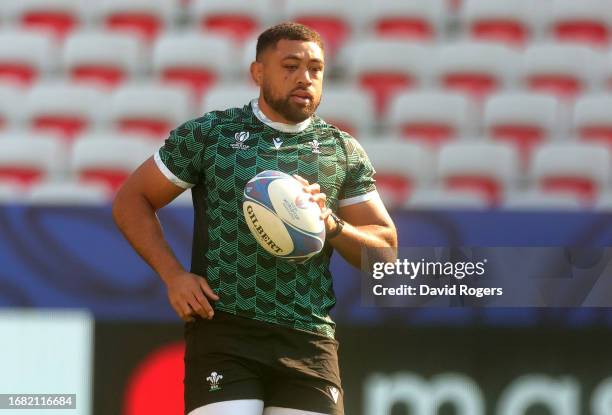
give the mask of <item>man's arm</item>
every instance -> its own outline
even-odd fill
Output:
[[[168,295],[170,303],[179,316],[186,321],[191,320],[194,312],[205,318],[212,318],[213,311],[208,299],[218,300],[218,297],[203,278],[184,270],[164,238],[162,228],[156,214],[158,210],[169,203],[185,190],[172,183],[162,174],[151,157],[141,165],[127,180],[119,190],[113,204],[113,217],[118,227],[137,253],[158,273],[168,289]]]
[[[385,254],[380,260],[391,262],[395,261],[397,254],[397,232],[392,220],[380,198],[376,196],[366,201],[338,208],[338,214],[345,222],[340,234],[327,241],[336,249],[345,260],[355,267],[361,268],[361,256],[363,248],[386,248],[381,252]],[[304,190],[312,195],[311,199],[319,204],[322,210],[321,217],[325,222],[326,232],[333,233],[337,225],[330,216],[331,210],[326,207],[326,195],[320,192],[320,186],[316,183],[310,184],[303,177],[294,176],[305,185]]]

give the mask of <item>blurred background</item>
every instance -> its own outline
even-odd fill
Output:
[[[247,76],[258,33],[270,25],[290,19],[318,29],[325,41],[327,66],[323,100],[317,114],[354,135],[366,149],[377,171],[377,185],[397,224],[401,246],[610,246],[612,239],[611,137],[612,133],[612,0],[1,0],[0,5],[0,330],[0,393],[77,393],[77,409],[66,414],[182,414],[182,325],[167,303],[164,286],[123,241],[112,223],[109,206],[115,191],[134,168],[154,153],[174,126],[208,111],[244,105],[259,93]],[[362,308],[358,273],[336,257],[333,266],[338,303],[333,313],[337,322],[347,415],[498,415],[612,414],[611,310],[597,308],[525,308]],[[189,191],[159,213],[168,238],[185,266],[189,264],[193,216]]]

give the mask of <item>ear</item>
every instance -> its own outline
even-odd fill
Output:
[[[261,86],[263,82],[263,63],[257,61],[253,61],[250,66],[250,73],[253,80],[257,86]]]

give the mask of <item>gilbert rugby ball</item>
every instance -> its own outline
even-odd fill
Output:
[[[325,230],[324,223],[319,217],[321,211],[318,204],[309,200],[310,194],[303,191],[303,185],[290,175],[279,171],[267,170],[258,174],[247,183],[244,190],[243,211],[246,222],[251,232],[259,244],[271,255],[296,262],[303,262],[320,252],[323,247],[325,239]]]

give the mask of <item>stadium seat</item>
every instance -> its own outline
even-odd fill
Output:
[[[114,88],[122,82],[138,74],[141,68],[144,55],[143,44],[136,38],[127,34],[99,31],[101,32],[84,32],[73,34],[66,39],[62,54],[62,65],[65,72],[73,82],[90,84],[108,88]]]
[[[154,48],[153,57],[153,71],[160,80],[165,83],[188,87],[193,93],[197,103],[208,89],[218,81],[236,74],[236,62],[235,47],[229,39],[216,35],[196,33],[189,34],[170,34],[159,39]]]
[[[551,9],[546,22],[547,32],[555,41],[560,42],[582,43],[589,46],[600,47],[604,47],[608,46],[610,39],[610,3],[602,0],[583,0],[579,1],[571,0],[553,0]]]
[[[507,195],[501,207],[506,210],[529,211],[538,211],[542,210],[551,211],[564,211],[568,210],[572,211],[579,210],[583,207],[581,201],[575,195],[559,193],[546,193],[536,188],[527,191],[519,192],[512,192]]]
[[[75,180],[86,183],[100,183],[107,186],[115,192],[134,169],[154,153],[155,147],[146,140],[127,140],[115,139],[109,140],[97,139],[81,140],[75,142],[72,153],[71,166],[72,175]]]
[[[57,51],[52,39],[41,33],[12,30],[0,32],[0,83],[27,87],[50,71],[55,67],[57,59]]]
[[[60,177],[66,160],[65,149],[56,138],[48,136],[25,135],[23,136],[9,136],[0,138],[0,181],[10,181],[24,187],[46,179],[54,179]]]
[[[382,116],[386,111],[389,101],[396,94],[405,89],[416,88],[423,86],[427,83],[427,77],[431,69],[432,53],[430,48],[420,44],[412,44],[399,40],[373,40],[369,39],[355,43],[343,50],[339,59],[350,80],[356,85],[370,92],[374,100],[377,116]]]
[[[0,83],[0,132],[12,128],[16,124],[18,119],[23,113],[23,100],[24,94],[21,89],[13,86],[1,85]]]
[[[123,132],[149,135],[152,138],[164,138],[176,126],[190,118],[193,114],[190,110],[190,101],[188,93],[180,88],[150,84],[133,84],[118,87],[111,97],[109,118],[110,128]]]
[[[482,210],[488,208],[489,203],[483,196],[473,193],[434,188],[427,188],[423,189],[416,189],[410,196],[403,207],[410,210],[442,210],[444,209],[461,210],[467,209],[472,210]]]
[[[298,0],[286,0],[285,5],[285,20],[298,22],[306,25],[319,32],[324,42],[326,51],[328,56],[333,57],[335,54],[354,33],[355,19],[358,19],[359,11],[357,7],[349,0],[312,0],[308,1]]]
[[[541,44],[528,47],[524,54],[522,77],[522,82],[528,89],[552,94],[562,99],[569,100],[592,89],[598,82],[604,66],[603,56],[589,48],[581,45],[559,44]]]
[[[241,107],[249,103],[253,99],[259,97],[259,89],[251,84],[228,84],[230,85],[223,84],[212,87],[204,97],[201,106],[201,114],[215,110],[223,110],[235,107]]]
[[[146,41],[151,42],[164,30],[173,27],[178,11],[178,4],[176,0],[100,0],[99,5],[93,5],[97,19],[109,30],[126,32]]]
[[[439,87],[467,94],[477,100],[481,100],[490,94],[504,88],[512,86],[520,67],[520,55],[512,49],[499,44],[480,42],[461,42],[446,44],[439,48],[434,71],[435,81]]]
[[[317,114],[327,122],[352,135],[358,139],[370,133],[374,126],[374,107],[370,96],[365,92],[355,87],[348,86],[346,87],[325,87],[321,103],[317,110]]]
[[[415,0],[405,0],[401,1],[391,0],[369,0],[362,2],[358,2],[356,7],[361,7],[363,29],[367,35],[382,38],[392,38],[419,41],[432,41],[437,39],[444,31],[447,15],[446,0],[431,0],[427,1]]]
[[[612,91],[612,49],[606,54],[605,58],[604,75],[604,88],[608,91]]]
[[[31,30],[42,31],[44,35],[50,34],[56,39],[61,40],[72,31],[89,23],[90,14],[89,12],[90,8],[88,2],[80,0],[3,0],[6,4],[5,8],[10,20],[27,30]]]
[[[597,211],[612,212],[612,192],[609,190],[605,190],[607,191],[602,192],[600,196],[597,198],[593,207]]]
[[[594,201],[601,191],[606,188],[609,182],[610,168],[610,155],[605,147],[590,143],[549,143],[541,146],[535,150],[531,166],[531,175],[532,183],[544,192],[557,193],[566,193],[578,196],[583,201],[588,203]]]
[[[597,142],[607,145],[612,150],[612,93],[605,95],[581,96],[575,103],[573,115],[573,134],[582,140]]]
[[[60,205],[64,206],[83,205],[104,205],[111,201],[111,189],[100,183],[89,183],[89,184],[67,181],[55,181],[53,182],[45,182],[33,185],[25,195],[24,199],[28,204],[51,206]]]
[[[259,33],[257,33],[267,21],[267,16],[272,7],[273,7],[269,0],[193,0],[189,8],[191,17],[201,29],[207,32],[226,36],[240,43]]]
[[[531,40],[534,35],[534,16],[537,12],[538,4],[543,4],[529,0],[466,0],[460,14],[461,26],[462,31],[465,36],[475,40],[498,42],[508,46],[521,47]]]
[[[88,128],[95,128],[101,120],[101,115],[107,111],[108,98],[106,94],[95,88],[88,86],[69,84],[60,82],[38,84],[32,87],[26,96],[24,119],[27,127],[35,131],[52,133],[70,141]]]
[[[505,192],[515,187],[518,179],[518,155],[514,147],[506,143],[493,143],[484,141],[478,142],[459,142],[444,144],[439,151],[438,174],[442,187],[450,190],[470,192],[485,197],[490,205],[497,205],[503,198]]]
[[[4,181],[0,177],[0,204],[18,203],[23,201],[25,196],[25,192],[23,188],[17,184],[10,181]]]
[[[484,125],[485,135],[497,141],[504,141],[512,144],[518,149],[522,162],[527,162],[534,147],[562,133],[562,121],[561,106],[558,100],[554,97],[544,94],[524,92],[508,92],[494,95],[487,100],[484,106]]]
[[[386,121],[387,125],[392,129],[392,133],[408,140],[417,140],[424,144],[437,148],[441,143],[458,138],[477,134],[476,110],[468,98],[461,94],[450,92],[407,92],[397,95],[392,102]]]
[[[376,171],[376,184],[378,191],[388,208],[392,209],[401,207],[414,189],[431,184],[434,178],[435,160],[433,153],[423,146],[412,143],[382,139],[378,140],[366,140],[362,141],[363,146]]]

